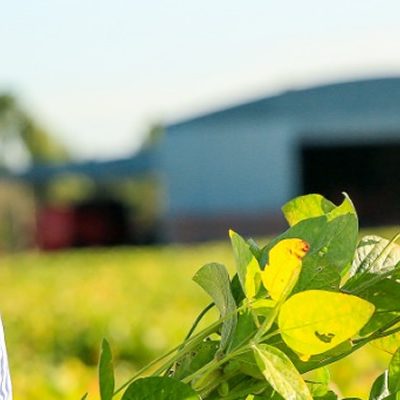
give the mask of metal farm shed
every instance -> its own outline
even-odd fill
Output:
[[[117,178],[120,174],[133,175],[147,171],[156,172],[165,197],[158,237],[165,241],[195,241],[225,236],[229,227],[247,235],[258,235],[272,232],[285,226],[279,209],[287,200],[302,193],[319,192],[336,201],[341,201],[341,191],[346,191],[354,201],[364,224],[392,224],[400,222],[400,78],[385,78],[339,83],[292,91],[234,106],[166,126],[166,133],[150,152],[136,154],[130,159],[104,163],[90,163],[74,164],[58,167],[34,168],[21,176],[30,181],[45,181],[64,172],[88,173],[97,180]]]
[[[225,234],[228,227],[233,227],[246,234],[264,234],[281,227],[283,222],[279,209],[287,200],[302,193],[319,192],[337,201],[341,201],[341,191],[349,192],[359,211],[361,222],[368,224],[400,223],[400,78],[386,78],[333,84],[288,92],[275,96],[257,100],[170,125],[159,148],[161,169],[164,177],[167,199],[165,215],[167,238],[174,240],[202,239]]]

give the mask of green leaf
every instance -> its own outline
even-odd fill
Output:
[[[113,396],[114,390],[114,371],[113,367],[111,349],[109,344],[107,340],[103,338],[102,344],[99,365],[99,374],[100,396],[101,400],[111,400]]]
[[[373,384],[371,390],[369,398],[369,400],[381,400],[383,399],[390,394],[388,386],[388,372],[387,369],[384,373],[379,376],[378,377]]]
[[[388,336],[375,340],[371,343],[373,346],[378,348],[386,352],[394,355],[400,346],[400,333],[399,331],[397,332],[392,334]],[[399,328],[400,324],[397,324],[392,327],[395,328]]]
[[[121,400],[200,400],[200,397],[194,392],[190,386],[172,378],[166,377],[149,377],[136,380],[128,387]]]
[[[290,226],[292,226],[304,220],[325,215],[331,211],[336,207],[333,203],[326,199],[322,196],[318,194],[310,194],[308,195],[300,196],[292,200],[285,204],[282,208],[283,213]]]
[[[236,304],[231,292],[231,289],[229,275],[224,265],[216,263],[211,263],[204,266],[194,275],[193,280],[198,284],[210,295],[219,311],[222,318],[226,318],[222,324],[221,339],[221,350],[223,350],[229,346],[231,338],[235,329],[237,320],[236,309]]]
[[[369,286],[367,284],[364,289],[361,288],[360,290],[356,287],[352,292],[374,304],[378,310],[393,311],[400,311],[400,283],[393,279],[384,278],[386,279],[379,280]],[[363,280],[363,282],[368,281],[368,276],[370,280],[374,279],[375,274],[365,274],[367,279]]]
[[[346,272],[346,268],[352,262],[358,238],[358,221],[355,212],[353,211],[351,202],[346,198],[342,205],[330,212],[330,214],[303,220],[293,226],[284,233],[270,242],[262,251],[263,255],[260,261],[260,266],[268,262],[268,255],[270,251],[276,243],[286,238],[301,238],[310,244],[310,250],[303,260],[302,270],[297,284],[293,291],[294,292],[315,288],[315,276],[322,275],[318,283],[318,288],[332,290],[333,285],[337,285],[337,277],[331,272],[336,270],[341,276]],[[324,269],[331,270],[325,275]],[[326,283],[321,279],[326,278]]]
[[[400,262],[400,246],[386,239],[372,235],[370,236],[365,236],[358,244],[350,272],[352,276],[356,274],[367,272],[372,273],[383,273],[387,271],[393,270],[396,265]]]
[[[190,375],[205,365],[213,359],[217,350],[219,346],[219,341],[214,341],[208,340],[201,343],[189,352],[185,353],[183,357],[178,360],[175,364],[175,371],[173,377],[176,379],[181,380]]]
[[[363,400],[361,398],[355,397],[347,397],[345,398],[341,399],[343,400]]]
[[[265,378],[269,383],[284,399],[303,400],[311,400],[312,397],[306,384],[300,374],[286,355],[275,347],[264,344],[252,346],[257,364]]]
[[[368,321],[376,308],[372,304],[358,297],[342,293],[317,290],[308,290],[296,294],[291,297],[282,305],[278,319],[278,323],[282,337],[286,344],[306,359],[311,355],[323,353],[335,347],[346,340],[354,336]]]
[[[250,351],[241,354],[237,356],[232,360],[237,363],[238,363],[239,369],[241,373],[245,375],[259,380],[264,379],[264,375],[260,370],[255,358],[254,352]]]
[[[237,306],[240,306],[245,297],[244,291],[241,285],[241,283],[239,279],[238,274],[235,274],[231,281],[231,292]]]
[[[362,328],[360,332],[360,336],[365,336],[383,327],[395,319],[399,316],[399,313],[397,312],[380,311],[376,311],[366,325]]]
[[[338,396],[332,391],[328,391],[325,395],[317,397],[314,397],[314,400],[337,400]]]
[[[348,193],[343,193],[344,199],[342,203],[338,206],[337,206],[331,211],[326,214],[328,218],[328,220],[332,220],[338,217],[339,216],[347,215],[348,214],[352,214],[357,217],[357,214],[354,205],[351,200],[347,194]]]
[[[229,395],[225,398],[228,400],[243,400],[250,396],[249,393],[260,393],[264,391],[271,386],[264,380],[260,381],[260,380],[244,376],[246,377],[235,377],[229,381],[230,387],[230,393],[233,395]],[[220,396],[213,398],[213,400],[221,400]],[[271,397],[266,397],[269,399]]]
[[[250,299],[254,298],[258,292],[261,285],[261,271],[257,260],[253,255],[253,257],[247,266],[246,272],[245,283],[245,293],[247,298]]]
[[[390,393],[393,393],[400,392],[400,347],[395,353],[392,358],[389,365],[388,376],[388,386]]]
[[[337,269],[327,264],[326,267],[318,266],[318,261],[317,257],[313,257],[309,263],[310,266],[313,261],[316,261],[312,268],[308,268],[307,281],[303,273],[303,277],[298,286],[296,291],[309,290],[313,289],[318,290],[330,290],[337,291],[340,285],[341,277]]]
[[[238,315],[236,328],[234,333],[232,339],[231,349],[234,349],[250,339],[254,335],[257,330],[251,310],[246,309],[246,310],[240,312]]]
[[[400,400],[400,392],[398,392],[396,393],[390,394],[390,395],[383,398],[382,400]]]
[[[328,388],[330,381],[330,375],[328,367],[322,367],[314,370],[309,373],[306,380],[308,386],[313,397],[313,398],[318,397],[324,396],[328,392]]]
[[[248,243],[238,234],[230,229],[229,234],[233,250],[236,266],[237,273],[241,284],[244,291],[246,290],[246,277],[248,265],[251,263],[254,258],[253,254]]]
[[[255,256],[257,260],[259,260],[261,256],[261,251],[262,251],[259,247],[257,243],[251,238],[247,240],[248,245],[250,250],[254,256]]]

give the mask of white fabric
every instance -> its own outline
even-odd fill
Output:
[[[12,389],[9,368],[4,333],[2,322],[0,317],[0,400],[12,400]]]

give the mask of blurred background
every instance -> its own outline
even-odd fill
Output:
[[[231,227],[246,236],[265,237],[286,228],[279,209],[288,199],[303,193],[318,192],[339,203],[345,190],[354,201],[363,227],[390,236],[400,222],[400,51],[400,27],[398,20],[400,5],[395,0],[321,3],[315,0],[270,2],[260,1],[241,2],[111,1],[46,0],[29,2],[0,0],[0,307],[6,329],[16,399],[75,399],[87,390],[96,398],[96,364],[101,337],[108,336],[115,351],[119,380],[127,376],[151,358],[180,341],[206,299],[189,278],[205,262],[217,261],[232,265],[225,233]],[[371,349],[357,354],[351,364],[334,368],[337,385],[344,395],[364,396],[387,357]]]

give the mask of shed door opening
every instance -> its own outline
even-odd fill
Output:
[[[303,146],[301,152],[302,161],[303,189],[304,193],[320,193],[337,204],[343,200],[342,192],[347,192],[355,204],[360,220],[361,225],[365,226],[380,225],[392,225],[400,223],[400,142],[394,143],[362,145]]]

